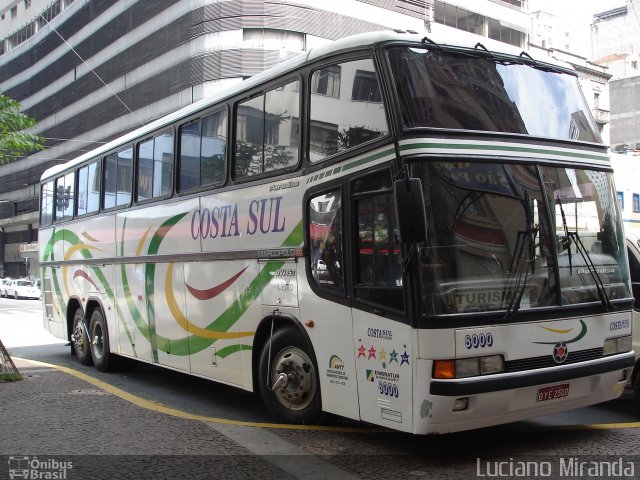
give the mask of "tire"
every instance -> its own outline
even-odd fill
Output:
[[[92,359],[89,338],[87,335],[87,324],[83,310],[79,308],[75,311],[73,319],[72,342],[71,352],[75,354],[82,365],[92,365]]]
[[[635,403],[639,411],[640,409],[640,372],[638,372],[635,377],[633,384],[633,391]]]
[[[110,351],[107,325],[101,309],[97,308],[92,311],[89,327],[91,356],[95,367],[99,370],[105,372],[110,371],[113,367],[114,359]]]
[[[271,343],[267,340],[262,348],[259,361],[257,383],[260,396],[265,406],[270,413],[283,421],[291,423],[311,423],[317,420],[321,413],[321,400],[317,365],[306,342],[298,332],[291,328],[283,328],[274,333]],[[286,374],[285,383],[272,391],[272,387],[281,374]]]

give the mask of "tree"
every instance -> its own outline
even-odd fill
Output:
[[[36,135],[25,131],[36,126],[36,120],[20,112],[21,105],[16,101],[4,95],[0,94],[0,165],[8,163],[19,156],[31,152],[44,149],[44,139]]]

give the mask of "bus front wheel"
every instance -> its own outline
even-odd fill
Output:
[[[88,335],[87,326],[83,309],[79,308],[74,312],[73,322],[72,353],[75,353],[82,365],[92,365],[92,360]]]
[[[283,328],[274,333],[273,337],[265,342],[260,355],[258,373],[258,384],[259,392],[263,402],[270,413],[287,422],[304,423],[309,423],[317,420],[321,412],[320,392],[316,365],[303,338],[294,330],[290,328]]]

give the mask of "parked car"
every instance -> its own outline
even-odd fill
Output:
[[[23,279],[14,279],[9,282],[4,291],[6,297],[12,297],[16,299],[23,298],[28,298],[41,299],[41,290],[32,281]]]
[[[635,299],[633,313],[633,347],[636,357],[636,364],[631,377],[635,399],[640,406],[640,236],[631,232],[627,231],[626,235],[627,251],[629,258],[629,263],[632,285],[632,292]]]
[[[10,283],[12,279],[10,278],[3,278],[1,279],[0,280],[0,296],[2,297],[6,297],[6,286]]]

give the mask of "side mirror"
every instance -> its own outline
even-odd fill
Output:
[[[420,179],[414,178],[397,180],[394,183],[394,196],[396,213],[400,234],[401,241],[405,244],[425,243],[427,239],[426,224],[426,217],[421,183]]]

